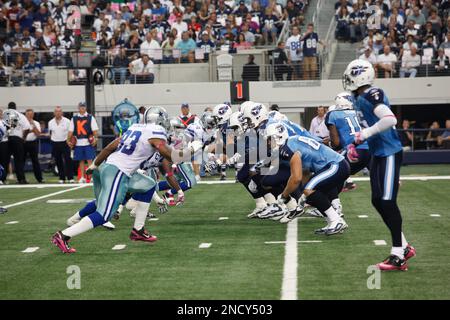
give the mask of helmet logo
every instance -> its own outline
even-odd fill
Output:
[[[222,106],[220,109],[219,107],[218,114],[222,116],[228,111],[229,107],[228,105],[226,105]]]
[[[365,72],[368,68],[367,66],[355,66],[351,69],[350,73],[352,76],[356,76],[360,75]]]
[[[276,128],[278,132],[278,133],[282,134],[285,130],[284,126],[280,124],[280,126],[279,124]]]
[[[253,116],[257,116],[259,115],[262,108],[262,105],[256,105],[256,106],[252,108],[251,113]]]

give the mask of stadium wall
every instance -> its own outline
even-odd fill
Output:
[[[202,83],[180,83],[141,85],[105,85],[96,90],[96,112],[110,111],[112,107],[126,97],[136,105],[160,105],[166,107],[172,115],[178,114],[180,103],[186,102],[190,104],[193,113],[200,113],[206,106],[210,106],[230,100],[230,86],[228,82],[206,82]],[[306,107],[314,107],[320,105],[330,105],[335,95],[342,90],[341,80],[323,80],[311,83],[305,82],[251,82],[249,88],[249,96],[251,100],[257,101],[269,104],[276,103],[286,112],[299,112]],[[22,112],[27,108],[33,108],[37,112],[51,112],[56,105],[62,106],[67,111],[75,111],[78,102],[83,101],[85,93],[83,86],[45,86],[43,87],[0,87],[0,107],[5,106],[11,101],[15,101]],[[413,104],[418,105],[450,103],[450,77],[441,77],[437,78],[389,79],[376,80],[376,85],[384,89],[388,95],[392,104],[401,105]]]

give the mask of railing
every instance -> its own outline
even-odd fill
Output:
[[[436,64],[438,60],[433,59],[430,64],[424,64],[412,69],[416,70],[412,77],[429,77],[450,76],[450,68],[445,68],[439,69]],[[387,71],[385,72],[382,68],[375,64],[374,66],[377,79],[378,78],[405,78],[409,77],[411,73],[403,69],[401,61],[394,64],[394,67],[391,72]],[[348,62],[343,63],[341,62],[335,62],[331,65],[340,67],[338,68],[344,70],[348,64]],[[341,79],[342,75],[334,75],[334,78],[332,75],[331,79]],[[349,57],[349,62],[350,62],[352,58]]]
[[[400,134],[404,132],[408,132],[412,134],[411,145],[404,146],[405,151],[429,150],[444,149],[450,149],[450,143],[439,143],[438,135],[436,135],[430,139],[427,138],[429,132],[437,132],[440,136],[445,130],[450,131],[450,129],[421,129],[411,128],[409,129],[397,129],[398,133]]]

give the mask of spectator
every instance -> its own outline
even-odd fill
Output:
[[[183,32],[182,36],[182,40],[178,42],[175,46],[176,48],[180,50],[181,54],[181,58],[180,61],[183,62],[189,62],[189,55],[193,56],[196,46],[197,48],[195,41],[191,38],[189,37],[189,33],[187,32]]]
[[[208,32],[207,31],[203,31],[201,34],[201,40],[196,44],[197,48],[202,49],[204,53],[204,61],[208,61],[209,59],[209,54],[210,54],[214,51],[215,47],[215,46],[214,42],[210,40],[210,37]]]
[[[438,56],[436,59],[435,69],[437,73],[441,75],[445,75],[448,74],[448,71],[450,68],[449,58],[446,56],[444,50],[440,48],[438,51]]]
[[[325,44],[320,40],[318,34],[314,30],[314,26],[311,22],[307,27],[307,31],[302,38],[301,43],[303,51],[303,71],[305,80],[318,79],[318,74],[317,63],[318,65],[317,56],[317,46],[319,42],[325,49]]]
[[[272,52],[274,67],[275,80],[278,81],[283,81],[284,74],[287,74],[287,79],[288,81],[292,80],[292,68],[289,64],[289,61],[285,51],[285,44],[282,40],[278,45],[276,49]]]
[[[172,29],[176,29],[177,31],[178,36],[181,37],[184,32],[188,31],[188,26],[186,22],[182,20],[182,14],[180,13],[178,13],[174,16],[176,16],[176,20],[172,25]]]
[[[359,59],[364,60],[370,62],[374,67],[377,63],[377,59],[376,55],[372,52],[372,50],[368,45],[364,51],[364,52],[359,58]]]
[[[265,10],[265,14],[263,17],[263,27],[262,29],[264,40],[265,45],[269,45],[276,42],[278,30],[277,26],[278,22],[278,18],[273,14],[273,10],[270,8],[266,8]]]
[[[408,119],[404,119],[402,123],[402,131],[398,131],[399,137],[403,147],[403,151],[410,151],[411,149],[414,138],[414,136],[410,129],[410,122]]]
[[[242,79],[244,81],[259,81],[260,71],[259,72],[259,67],[254,61],[255,58],[254,55],[249,55],[248,58],[248,63],[243,66]]]
[[[25,83],[24,72],[24,64],[25,66],[24,60],[22,55],[17,55],[14,64],[12,64],[12,71],[11,80],[14,86],[20,86],[24,84]]]
[[[440,127],[439,123],[437,121],[433,121],[430,127],[430,128],[432,130],[428,131],[425,142],[426,140],[427,149],[431,149],[436,147],[438,138],[438,136],[440,136],[442,132],[441,130],[437,130],[441,128]]]
[[[26,85],[29,86],[33,85],[40,86],[44,86],[45,84],[45,75],[43,72],[43,68],[41,63],[36,61],[36,57],[34,54],[30,54],[28,61],[28,62],[24,67],[26,81]]]
[[[241,25],[241,32],[244,36],[245,37],[245,41],[250,43],[253,45],[255,44],[256,40],[254,33],[249,31],[249,26],[246,22]]]
[[[121,48],[118,55],[115,56],[113,62],[113,75],[114,83],[117,84],[124,84],[127,79],[129,62],[128,58],[126,54],[126,50],[125,48]]]
[[[150,59],[148,55],[144,54],[141,57],[133,61],[129,64],[129,68],[131,76],[131,82],[135,84],[150,83],[154,83],[154,64]]]
[[[43,183],[42,173],[38,157],[39,153],[39,145],[38,138],[41,134],[41,127],[39,123],[34,118],[34,112],[31,108],[25,111],[25,115],[30,125],[30,130],[25,139],[24,148],[24,159],[25,161],[28,155],[31,159],[34,175],[38,183]]]
[[[14,158],[14,164],[17,180],[19,184],[28,184],[25,177],[24,170],[24,139],[27,135],[31,128],[30,124],[28,120],[22,113],[18,112],[19,118],[19,122],[16,128],[10,130],[8,140],[8,148],[9,154],[8,159],[12,154]],[[16,110],[16,106],[15,102],[10,102],[7,109]]]
[[[347,6],[343,6],[338,9],[338,12],[335,17],[337,22],[336,31],[336,39],[345,41],[349,40],[350,36],[350,16],[348,12]]]
[[[326,140],[329,139],[329,132],[326,125],[324,120],[325,120],[326,111],[325,107],[321,106],[320,105],[317,109],[317,116],[312,119],[309,132],[313,135],[322,139],[323,139],[325,144],[326,144]]]
[[[74,149],[74,160],[79,162],[79,172],[80,174],[79,183],[83,183],[87,182],[87,177],[85,173],[85,162],[87,162],[87,166],[90,166],[96,155],[95,147],[97,144],[98,130],[99,130],[97,122],[94,116],[87,113],[86,103],[80,102],[78,106],[79,113],[75,114],[70,122],[68,135],[67,138],[67,142],[70,147]],[[74,143],[72,137],[76,138]]]
[[[403,56],[405,53],[409,53],[410,52],[412,48],[418,49],[417,43],[415,41],[414,43],[414,38],[412,35],[408,35],[407,37],[407,41],[403,44],[402,49],[400,54]]]
[[[61,184],[66,182],[66,179],[70,183],[74,183],[73,174],[73,165],[72,160],[70,156],[70,149],[67,143],[67,139],[70,127],[70,120],[63,116],[62,108],[58,106],[54,111],[54,118],[49,121],[48,126],[49,131],[50,135],[50,139],[52,144],[52,156],[54,157],[58,171],[59,179],[59,183]]]
[[[379,76],[383,76],[384,78],[388,78],[392,77],[395,72],[395,63],[397,62],[397,58],[395,54],[392,53],[390,47],[386,45],[384,48],[384,50],[383,54],[378,55],[377,60],[377,67],[379,72]]]
[[[404,78],[406,76],[404,75],[409,75],[410,79],[416,77],[418,71],[418,67],[419,67],[421,63],[421,59],[419,55],[417,53],[417,49],[413,46],[409,53],[405,53],[402,58],[402,62],[400,70],[400,78]]]
[[[287,49],[288,63],[293,69],[293,80],[299,80],[302,78],[301,73],[301,67],[303,58],[302,53],[300,29],[296,25],[292,29],[292,35],[287,39],[286,43]]]
[[[439,136],[438,135],[437,140],[438,146],[442,147],[445,149],[450,149],[450,120],[446,120],[445,126],[446,130]]]
[[[415,25],[423,26],[426,22],[425,16],[420,12],[420,8],[417,6],[416,5],[413,9],[413,13],[408,16],[407,18],[407,22],[412,21],[413,21]]]
[[[449,49],[450,49],[450,31],[448,31],[446,37],[445,41],[441,43],[440,47],[439,48],[444,50]]]
[[[150,58],[154,58],[155,56],[155,50],[159,50],[160,49],[160,45],[157,41],[153,39],[153,36],[151,32],[148,32],[146,36],[146,40],[140,45],[140,53],[141,55],[145,54],[149,56]]]
[[[237,38],[237,40],[234,44],[233,47],[237,50],[244,50],[251,49],[253,45],[245,40],[245,35],[241,33],[240,33]]]
[[[244,1],[239,1],[239,5],[237,7],[234,11],[233,13],[239,17],[242,17],[246,16],[249,12],[249,11]]]
[[[174,57],[173,56],[173,49],[175,48],[176,44],[175,36],[173,34],[169,34],[166,40],[162,43],[161,47],[163,51],[163,63],[174,63],[175,61]]]
[[[364,36],[366,32],[366,19],[364,10],[362,9],[360,4],[358,3],[354,3],[353,8],[353,12],[350,13],[349,18],[349,27],[350,41],[353,43],[362,39]]]

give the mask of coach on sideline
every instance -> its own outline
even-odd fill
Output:
[[[29,132],[31,128],[30,124],[28,120],[22,113],[18,112],[20,118],[17,127],[9,131],[8,144],[9,156],[12,154],[14,158],[14,163],[16,175],[19,184],[28,184],[25,177],[24,170],[24,137],[26,137]],[[8,105],[8,109],[16,110],[16,103],[11,101]]]
[[[34,111],[31,109],[26,109],[25,115],[30,125],[30,130],[25,139],[24,148],[24,160],[29,156],[31,160],[33,168],[34,175],[38,183],[43,183],[43,179],[38,157],[39,151],[39,145],[38,138],[41,134],[41,127],[38,121],[34,120]]]
[[[85,102],[80,102],[78,106],[79,113],[75,114],[70,122],[70,124],[67,142],[69,146],[74,148],[74,160],[79,162],[79,167],[81,174],[81,178],[79,179],[79,183],[86,183],[85,174],[85,161],[87,161],[89,167],[96,155],[96,151],[95,147],[97,143],[98,125],[93,115],[88,114]],[[72,136],[76,138],[75,145],[74,142]]]
[[[50,135],[50,139],[52,142],[52,154],[55,160],[58,169],[59,179],[59,183],[64,183],[67,177],[68,183],[74,183],[73,174],[73,167],[72,160],[70,156],[70,149],[67,143],[67,139],[69,131],[70,125],[70,120],[63,116],[63,112],[61,107],[57,106],[54,111],[54,118],[49,121],[48,126],[49,131]]]

